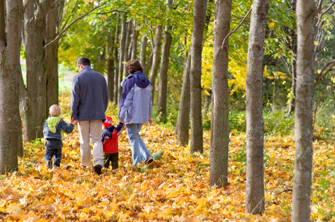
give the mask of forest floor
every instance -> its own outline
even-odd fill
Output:
[[[162,158],[150,165],[147,169],[143,168],[137,171],[131,167],[131,152],[125,130],[120,137],[119,144],[119,172],[114,175],[110,169],[106,170],[99,176],[90,169],[82,169],[81,162],[78,131],[76,126],[74,133],[68,135],[64,140],[62,163],[60,168],[48,170],[43,158],[45,149],[43,141],[38,140],[24,145],[24,157],[19,159],[19,171],[5,176],[0,176],[0,221],[165,221],[290,221],[294,166],[294,136],[266,136],[265,141],[265,212],[261,215],[245,215],[246,145],[245,134],[231,131],[229,151],[229,186],[222,188],[210,187],[209,182],[210,169],[209,164],[210,132],[204,132],[204,153],[189,154],[189,147],[182,147],[178,146],[172,130],[161,125],[155,124],[151,126],[145,125],[141,132],[142,137],[152,154],[160,150],[164,153]],[[335,182],[334,141],[314,141],[314,159],[313,188],[311,208],[311,216],[314,221],[335,221],[335,194],[333,186]],[[69,105],[71,99],[67,96],[62,98],[60,104],[63,109],[62,117],[69,123],[70,117]],[[116,111],[110,106],[107,113],[117,120]]]

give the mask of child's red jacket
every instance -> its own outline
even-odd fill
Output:
[[[110,154],[113,153],[117,153],[118,151],[118,136],[124,124],[120,123],[119,124],[117,127],[112,126],[105,129],[102,133],[103,152],[106,153]]]

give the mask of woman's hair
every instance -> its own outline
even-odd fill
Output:
[[[61,108],[57,105],[55,104],[53,105],[49,108],[49,112],[50,116],[60,116],[61,112]]]
[[[131,74],[132,74],[138,71],[143,72],[143,68],[140,62],[136,60],[131,60],[127,62],[126,66],[126,70]]]

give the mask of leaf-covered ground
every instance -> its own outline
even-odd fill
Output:
[[[9,221],[145,221],[290,221],[292,190],[294,167],[294,138],[290,136],[280,137],[266,137],[265,146],[265,193],[266,211],[261,215],[245,215],[244,210],[246,168],[245,159],[246,146],[245,135],[232,132],[230,139],[229,186],[221,189],[209,186],[209,146],[210,132],[204,132],[204,154],[189,155],[189,147],[184,148],[176,145],[172,130],[159,125],[149,126],[145,125],[141,131],[142,137],[152,154],[160,150],[164,153],[163,158],[150,165],[148,169],[134,170],[131,166],[131,152],[125,130],[120,138],[119,159],[120,171],[114,175],[110,169],[104,170],[101,176],[96,175],[90,168],[83,169],[80,164],[81,159],[77,129],[64,140],[62,164],[60,168],[48,170],[43,158],[45,148],[42,141],[37,140],[32,143],[25,144],[24,158],[19,158],[19,171],[5,176],[0,176],[0,220]],[[311,215],[314,221],[335,221],[335,195],[333,186],[335,182],[334,141],[314,141],[314,170]],[[69,97],[61,98],[61,105],[63,109],[62,117],[69,123]],[[107,112],[116,120],[116,111],[111,106]]]

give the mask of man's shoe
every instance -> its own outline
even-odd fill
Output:
[[[53,168],[52,161],[53,160],[49,160],[47,163],[47,168],[52,169]]]
[[[101,165],[95,165],[95,172],[99,175],[101,175],[101,171],[102,167]]]
[[[145,164],[149,165],[149,164],[153,162],[153,158],[151,157],[149,157],[145,162]]]

